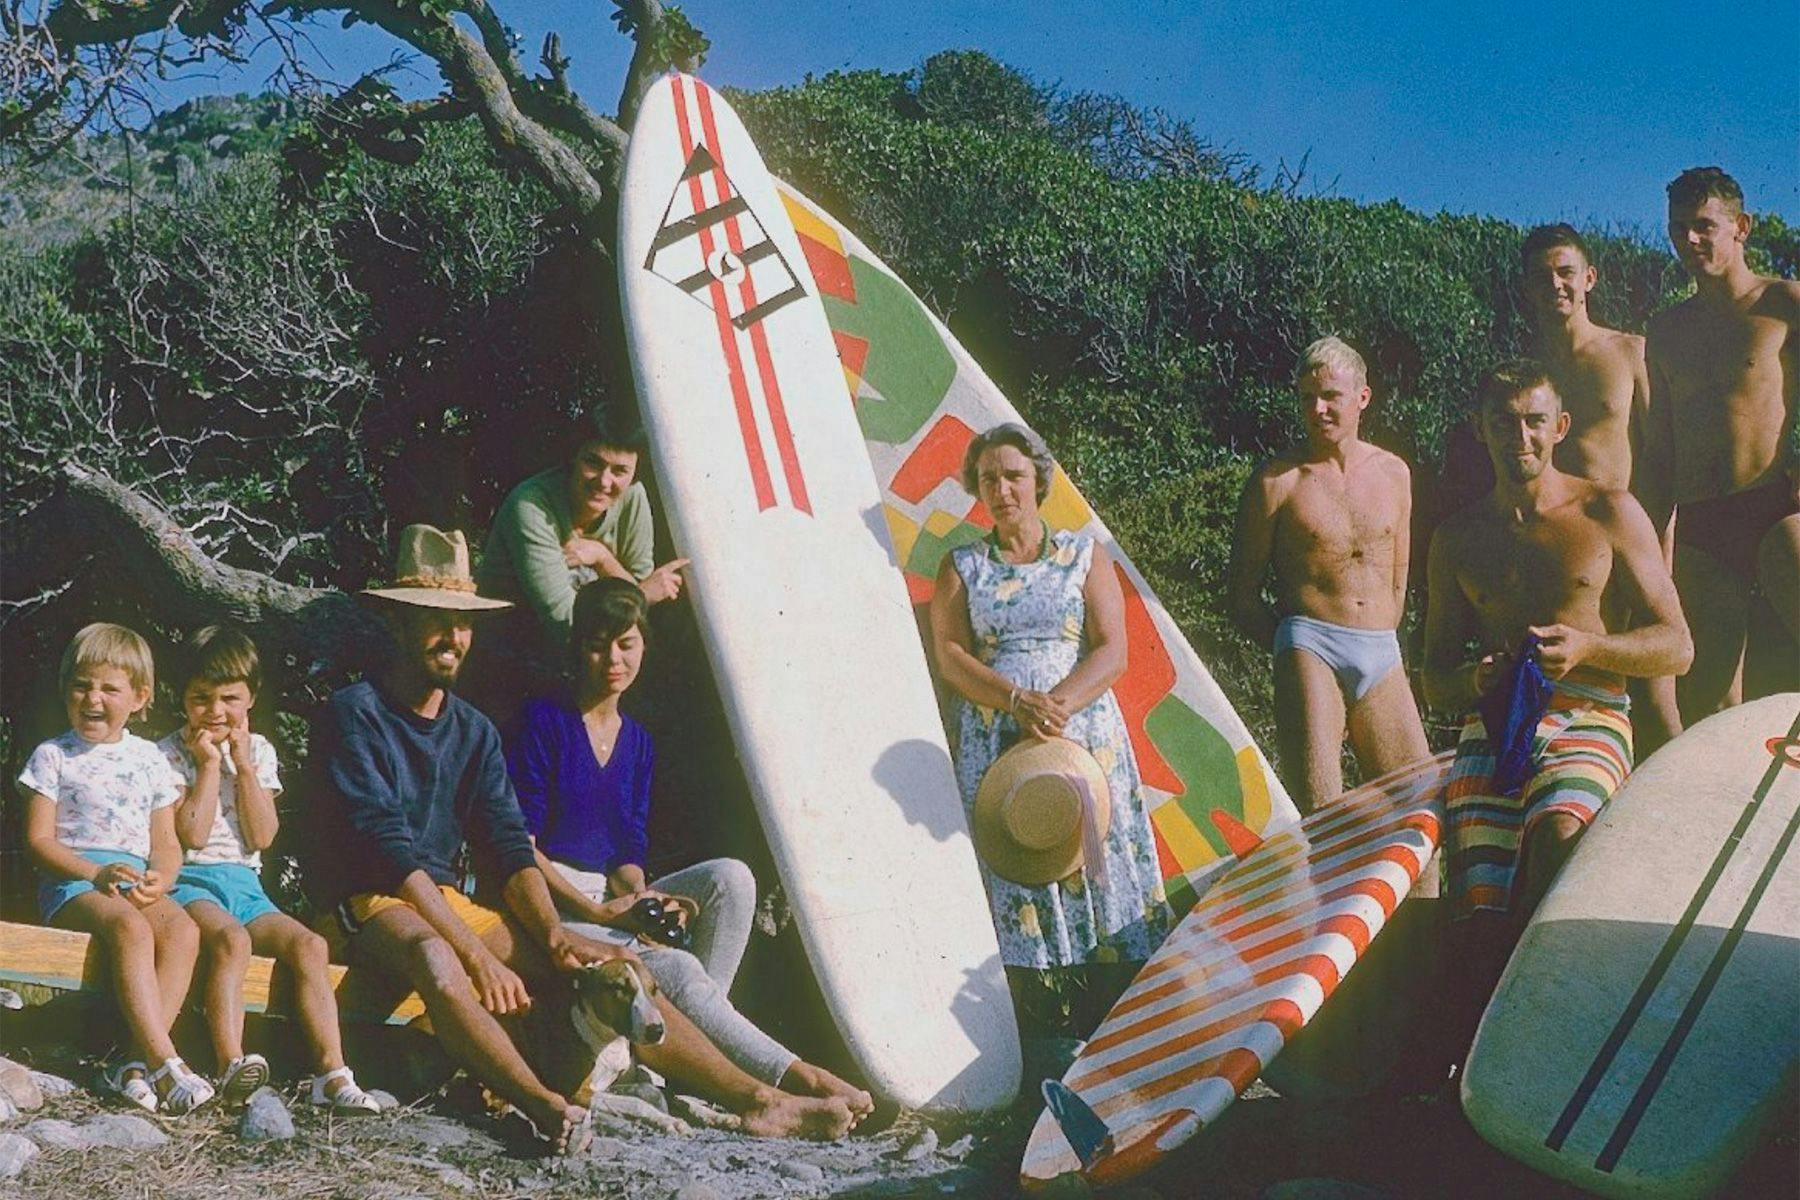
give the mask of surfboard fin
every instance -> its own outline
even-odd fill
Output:
[[[1055,1119],[1085,1170],[1112,1148],[1112,1135],[1105,1123],[1084,1100],[1060,1081],[1046,1079],[1042,1086],[1042,1093],[1048,1110]]]

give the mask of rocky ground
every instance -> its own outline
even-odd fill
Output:
[[[181,1119],[145,1118],[90,1091],[92,1063],[35,1064],[65,1071],[0,1071],[0,1149],[0,1197],[147,1197],[156,1200],[231,1200],[266,1197],[371,1200],[617,1197],[626,1200],[722,1200],[967,1197],[976,1200],[1010,1196],[1032,1105],[979,1128],[943,1128],[906,1116],[882,1131],[830,1145],[765,1141],[709,1130],[678,1136],[607,1118],[588,1152],[571,1161],[546,1158],[518,1119],[489,1117],[466,1086],[458,1085],[374,1117],[333,1117],[311,1110],[296,1093],[265,1089],[245,1112],[206,1111]],[[1140,1185],[1114,1193],[1121,1200],[1218,1197],[1222,1200],[1574,1200],[1578,1194],[1512,1164],[1478,1140],[1448,1099],[1421,1096],[1302,1106],[1258,1085],[1186,1154]],[[1782,1135],[1750,1164],[1726,1194],[1746,1200],[1800,1196],[1796,1139],[1789,1119]]]

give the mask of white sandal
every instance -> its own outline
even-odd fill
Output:
[[[171,1056],[148,1076],[149,1083],[156,1089],[162,1111],[170,1115],[185,1115],[204,1105],[214,1097],[215,1093],[211,1084],[190,1069],[179,1056]],[[160,1085],[165,1078],[171,1082],[166,1090]]]
[[[250,1053],[232,1060],[220,1080],[218,1090],[221,1103],[228,1107],[241,1106],[260,1088],[268,1082],[270,1070],[267,1060],[260,1054]]]
[[[155,1113],[159,1106],[157,1094],[148,1079],[148,1066],[141,1059],[122,1063],[105,1071],[104,1080],[110,1092],[149,1113]]]
[[[376,1113],[381,1111],[379,1102],[356,1084],[350,1067],[344,1066],[314,1077],[310,1080],[309,1095],[310,1105],[317,1107],[326,1107],[338,1112],[351,1113],[357,1112]],[[333,1092],[326,1092],[326,1085],[333,1080],[342,1080],[341,1086]]]

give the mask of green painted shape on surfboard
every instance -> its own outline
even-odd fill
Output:
[[[941,536],[927,529],[921,529],[905,562],[905,569],[928,579],[935,577],[944,556],[957,547],[981,540],[987,534],[983,529],[965,521]]]
[[[866,438],[888,444],[903,444],[915,435],[938,409],[957,373],[956,362],[925,309],[898,280],[857,257],[847,258],[855,288],[854,304],[828,294],[822,296],[831,328],[867,340],[872,348],[862,376],[880,397],[858,399],[855,406],[859,423]]]
[[[1188,815],[1199,832],[1223,858],[1234,854],[1210,819],[1210,810],[1221,809],[1242,820],[1244,813],[1244,803],[1234,752],[1222,733],[1171,692],[1145,717],[1145,731],[1186,786],[1184,793],[1172,800]]]

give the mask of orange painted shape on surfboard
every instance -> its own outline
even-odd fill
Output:
[[[1222,809],[1213,809],[1209,815],[1212,823],[1225,839],[1233,854],[1242,857],[1254,851],[1264,841],[1255,831]]]
[[[833,337],[845,375],[849,394],[853,398],[859,393],[864,368],[870,348],[869,342],[855,335],[839,331],[833,331]]]
[[[976,432],[955,416],[945,415],[935,423],[897,471],[889,485],[889,491],[907,503],[919,504],[945,480],[957,477],[960,473],[963,456]]]
[[[1158,635],[1145,603],[1123,569],[1115,563],[1114,570],[1123,590],[1128,665],[1112,688],[1122,712],[1143,783],[1175,795],[1185,792],[1185,786],[1145,732],[1145,717],[1175,685],[1176,677],[1174,666]]]

